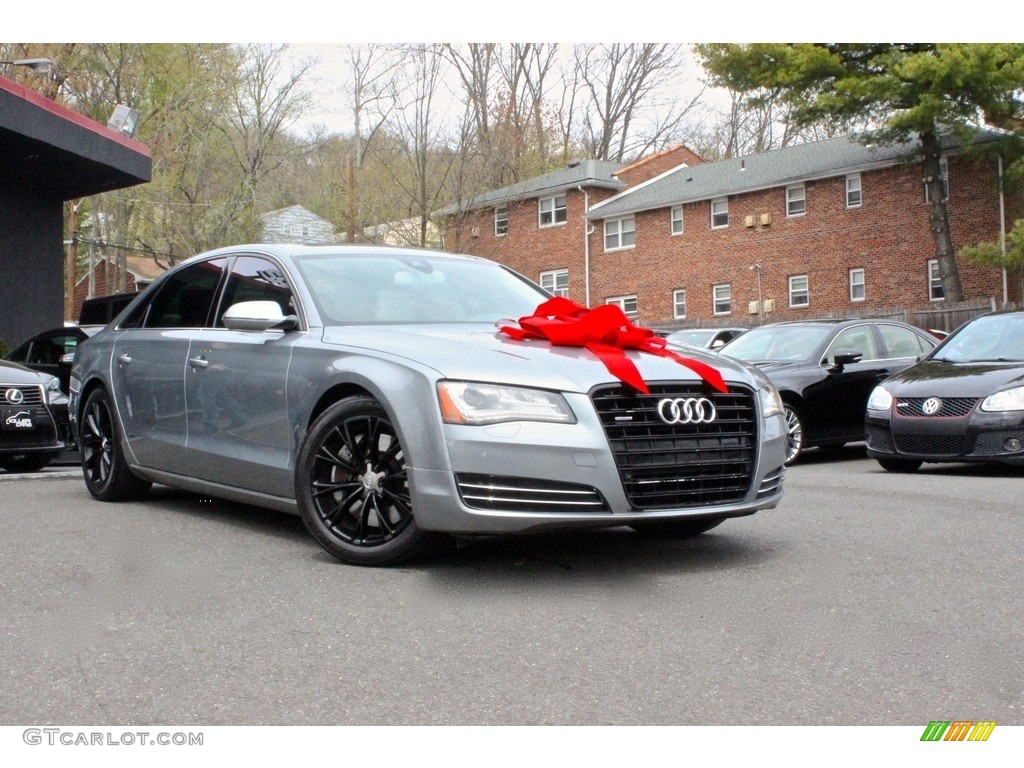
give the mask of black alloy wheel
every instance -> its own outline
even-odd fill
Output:
[[[103,501],[118,501],[140,498],[150,489],[152,483],[141,479],[132,474],[123,453],[119,431],[115,422],[110,397],[105,389],[94,389],[85,401],[80,420],[80,434],[82,469],[86,486],[92,496]]]
[[[371,397],[352,397],[334,404],[315,421],[303,444],[297,461],[296,498],[303,521],[317,542],[332,555],[345,562],[361,565],[388,565],[407,559],[420,551],[428,538],[416,525],[413,513],[405,453],[391,420],[384,408]]]

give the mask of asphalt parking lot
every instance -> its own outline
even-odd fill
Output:
[[[779,509],[728,522],[709,534],[690,541],[652,541],[623,529],[482,541],[434,560],[381,570],[345,566],[331,559],[309,538],[298,518],[161,488],[145,503],[103,504],[90,499],[75,467],[52,467],[30,479],[0,475],[3,526],[0,598],[5,627],[0,640],[4,694],[0,699],[0,724],[371,725],[924,725],[935,719],[997,720],[1001,725],[1024,725],[1024,673],[1019,646],[1024,630],[1020,542],[1024,529],[1020,469],[933,465],[914,475],[886,474],[856,446],[827,459],[813,452],[787,472],[786,497]]]

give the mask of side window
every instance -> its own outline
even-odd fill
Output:
[[[861,353],[863,361],[875,360],[880,358],[871,327],[866,325],[858,325],[843,330],[835,338],[829,348],[826,356],[828,364],[834,364],[835,353],[839,350],[855,350]]]
[[[71,334],[51,336],[39,339],[34,343],[28,355],[27,362],[31,364],[42,365],[56,365],[64,354],[74,352],[78,343],[78,337]]]
[[[122,327],[171,328],[191,328],[208,327],[210,313],[226,262],[224,258],[201,262],[186,268],[167,279],[160,287],[149,302],[139,307],[122,323]]]
[[[222,299],[218,309],[216,327],[224,327],[222,318],[225,311],[233,304],[248,301],[274,301],[279,305],[284,315],[295,314],[296,310],[289,284],[281,268],[273,262],[265,258],[253,256],[241,256],[235,260],[230,270]]]
[[[899,326],[882,324],[877,326],[886,348],[886,358],[904,358],[915,357],[931,348],[916,334],[910,330]]]

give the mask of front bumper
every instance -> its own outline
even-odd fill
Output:
[[[953,416],[906,416],[893,412],[868,411],[866,419],[866,443],[868,455],[873,458],[902,458],[934,463],[953,462],[998,462],[1010,464],[1024,464],[1024,412],[985,413],[975,407],[965,414]]]

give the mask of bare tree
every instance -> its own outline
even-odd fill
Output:
[[[638,43],[618,44],[576,45],[575,54],[576,79],[587,98],[580,128],[580,141],[591,157],[622,162],[661,148],[676,135],[684,117],[698,102],[697,97],[681,106],[672,87],[682,78],[683,52],[681,45]]]

